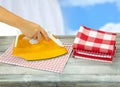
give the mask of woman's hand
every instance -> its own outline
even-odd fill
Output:
[[[0,6],[0,22],[2,22],[12,26],[16,27],[21,30],[24,35],[30,38],[40,40],[43,36],[45,39],[49,39],[47,34],[45,30],[39,25],[35,23],[31,22],[16,15],[4,8]]]
[[[47,41],[49,38],[46,31],[39,25],[35,23],[29,21],[23,20],[25,21],[21,24],[20,22],[19,28],[25,36],[26,36],[33,39],[41,40],[43,36]]]

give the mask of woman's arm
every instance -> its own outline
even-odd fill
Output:
[[[37,24],[24,19],[16,15],[11,12],[0,6],[0,21],[9,25],[16,27],[22,31],[22,33],[31,38],[40,40],[42,36],[46,38],[47,40],[48,38],[48,36],[46,32],[41,26]]]

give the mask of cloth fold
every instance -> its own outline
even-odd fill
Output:
[[[73,44],[73,56],[78,57],[82,57],[94,59],[101,60],[112,61],[113,58],[115,54],[116,48],[116,33],[107,32],[99,30],[95,30],[87,27],[85,26],[80,26],[80,28],[77,34]]]

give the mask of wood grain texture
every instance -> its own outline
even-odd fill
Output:
[[[74,58],[71,56],[64,70],[61,74],[50,72],[39,70],[28,68],[21,67],[17,66],[0,63],[0,87],[74,87],[72,86],[77,87],[120,87],[120,34],[117,34],[117,51],[114,59],[112,63],[102,62],[89,60],[79,59]],[[6,50],[13,41],[16,38],[14,37],[0,37],[0,55]],[[69,43],[73,43],[75,37],[73,36],[59,36],[62,42]]]

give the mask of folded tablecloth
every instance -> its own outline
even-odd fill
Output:
[[[73,44],[73,56],[78,57],[93,59],[107,61],[112,61],[113,58],[115,54],[116,48],[116,33],[107,32],[99,30],[95,30],[87,27],[85,26],[80,26],[80,28],[77,34]]]

